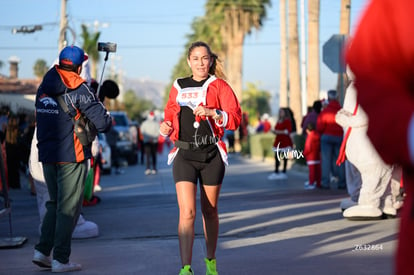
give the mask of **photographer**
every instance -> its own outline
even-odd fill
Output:
[[[78,118],[82,114],[101,132],[109,131],[112,123],[112,118],[97,98],[94,92],[80,75],[86,57],[83,50],[75,46],[68,46],[63,49],[59,56],[59,64],[50,69],[45,75],[37,93],[35,102],[39,159],[43,164],[44,174],[48,188],[50,199],[46,204],[47,211],[42,224],[40,240],[35,247],[33,262],[41,267],[52,268],[52,272],[62,272],[80,270],[82,265],[69,262],[72,233],[79,217],[83,198],[84,185],[88,169],[87,164],[92,155],[90,145],[82,145],[79,138],[75,133],[72,117]],[[58,96],[61,96],[66,104],[70,115],[63,110],[59,101]],[[49,257],[53,249],[53,262]]]

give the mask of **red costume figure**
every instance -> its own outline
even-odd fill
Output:
[[[266,119],[263,123],[263,132],[266,133],[270,131],[271,129],[271,125],[269,121],[267,120]]]
[[[318,132],[314,130],[315,126],[311,122],[307,127],[306,131],[307,135],[304,148],[304,156],[305,156],[309,172],[309,181],[305,183],[305,189],[313,189],[316,187],[320,187],[321,181],[321,165],[320,140],[320,136]]]
[[[287,162],[289,154],[289,151],[293,148],[293,144],[292,139],[290,135],[292,131],[292,123],[289,118],[289,114],[286,108],[279,109],[279,114],[278,121],[275,126],[273,131],[276,135],[273,146],[275,153],[275,169],[274,173],[270,174],[268,177],[269,180],[287,179],[286,171],[287,167]],[[283,160],[283,168],[282,173],[279,173],[279,166]]]
[[[256,127],[256,132],[258,133],[263,132],[261,133],[266,133],[270,131],[271,129],[271,123],[269,121],[269,116],[266,112],[262,117],[260,122],[257,128]]]
[[[414,245],[414,207],[413,203],[414,173],[414,84],[413,80],[414,64],[414,38],[412,28],[414,24],[414,1],[410,0],[373,0],[368,7],[347,50],[347,61],[355,75],[355,85],[358,92],[358,101],[367,114],[369,119],[367,135],[378,152],[386,163],[400,165],[403,170],[403,177],[406,196],[402,211],[396,261],[396,274],[413,274],[412,249]]]

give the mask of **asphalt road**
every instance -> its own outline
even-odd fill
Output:
[[[393,274],[394,257],[399,219],[371,221],[349,221],[343,218],[338,203],[347,196],[346,190],[337,190],[334,185],[330,190],[303,190],[303,184],[307,177],[306,169],[291,168],[288,172],[288,181],[268,181],[267,177],[272,171],[273,163],[232,155],[223,186],[219,203],[220,231],[217,253],[217,263],[219,274],[225,275],[260,274],[316,274],[320,275],[345,274]],[[101,184],[103,190],[96,194],[102,199],[98,205],[85,207],[83,213],[86,218],[99,224],[100,236],[92,239],[73,240],[71,260],[82,264],[83,269],[75,274],[178,274],[180,267],[177,232],[178,214],[173,180],[170,167],[166,165],[166,155],[159,156],[159,169],[157,175],[144,176],[145,167],[141,165],[126,167],[123,175],[102,175]],[[51,272],[32,265],[33,246],[37,242],[39,221],[35,196],[30,196],[29,189],[9,190],[12,201],[11,223],[12,227],[12,237],[24,237],[28,240],[19,247],[0,249],[0,274],[45,274]],[[200,209],[197,209],[196,232],[193,255],[193,268],[196,275],[205,274],[204,262],[205,250]],[[0,239],[10,238],[9,218],[0,217]]]

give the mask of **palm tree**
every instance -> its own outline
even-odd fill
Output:
[[[224,60],[226,52],[224,48],[222,36],[220,34],[221,28],[220,24],[214,23],[220,20],[222,16],[217,14],[212,14],[208,16],[200,17],[196,18],[193,23],[192,26],[193,33],[187,36],[188,39],[187,48],[195,41],[203,41],[207,43],[211,48],[214,53],[218,55],[220,59]]]
[[[45,60],[43,59],[37,59],[33,67],[33,71],[35,76],[39,79],[40,79],[45,75],[48,70],[48,66]]]
[[[97,63],[99,62],[100,58],[99,52],[97,48],[98,41],[101,33],[97,32],[93,33],[94,34],[89,33],[88,29],[86,25],[82,24],[81,26],[82,30],[81,36],[83,39],[83,47],[84,51],[88,54],[91,66],[91,74],[92,78],[97,79]]]
[[[298,27],[297,4],[297,0],[289,0],[288,5],[288,62],[289,70],[288,68],[289,76],[289,106],[293,112],[296,121],[296,125],[300,125],[300,121],[302,117],[302,102],[301,98],[300,75],[299,50]]]
[[[173,83],[173,81],[179,77],[183,77],[191,73],[187,63],[187,50],[193,42],[198,41],[204,41],[210,46],[212,51],[217,54],[220,60],[225,60],[225,53],[224,53],[221,39],[221,35],[216,35],[218,33],[220,34],[220,25],[213,23],[217,21],[216,20],[213,16],[208,17],[199,17],[194,20],[191,26],[193,32],[187,36],[188,40],[185,45],[185,49],[183,53],[177,63],[174,67],[172,73],[169,85],[166,86],[163,101],[167,102],[170,89]]]
[[[267,91],[259,89],[255,83],[246,83],[247,88],[243,92],[243,100],[241,104],[242,109],[249,114],[250,119],[251,117],[251,122],[257,122],[257,118],[262,114],[266,113],[270,113],[271,109],[269,102],[271,98],[271,94]]]
[[[280,0],[279,4],[280,22],[280,78],[279,101],[279,106],[284,107],[288,106],[288,77],[287,54],[287,38],[286,31],[287,21],[286,14],[287,0]]]
[[[233,88],[239,100],[242,100],[242,78],[243,56],[243,46],[245,35],[250,34],[253,28],[260,29],[262,22],[266,15],[266,6],[270,6],[270,0],[263,0],[259,1],[255,0],[235,0],[223,1],[209,0],[206,5],[206,17],[213,16],[218,20],[214,23],[218,26],[221,26],[221,37],[223,42],[222,45],[226,57],[225,70],[227,75],[228,81]]]
[[[320,0],[308,0],[308,53],[307,84],[307,106],[312,106],[313,102],[319,99],[320,84],[319,63],[319,28]]]

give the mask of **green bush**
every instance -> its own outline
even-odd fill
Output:
[[[264,159],[269,158],[274,158],[273,144],[275,137],[275,135],[271,133],[260,133],[256,134],[250,135],[249,140],[250,156],[252,157]]]
[[[246,138],[240,141],[241,149],[240,153],[245,156],[250,156],[250,136],[246,136],[248,137],[244,137]]]
[[[274,159],[273,143],[275,138],[275,134],[269,133],[259,133],[257,134],[249,135],[248,140],[245,144],[242,145],[242,154],[247,155],[253,158],[259,158],[263,160],[269,158]],[[294,138],[295,150],[303,152],[305,142],[305,138],[301,135],[296,135]],[[301,158],[295,159],[295,163],[302,165],[306,165],[306,160],[302,156]]]

